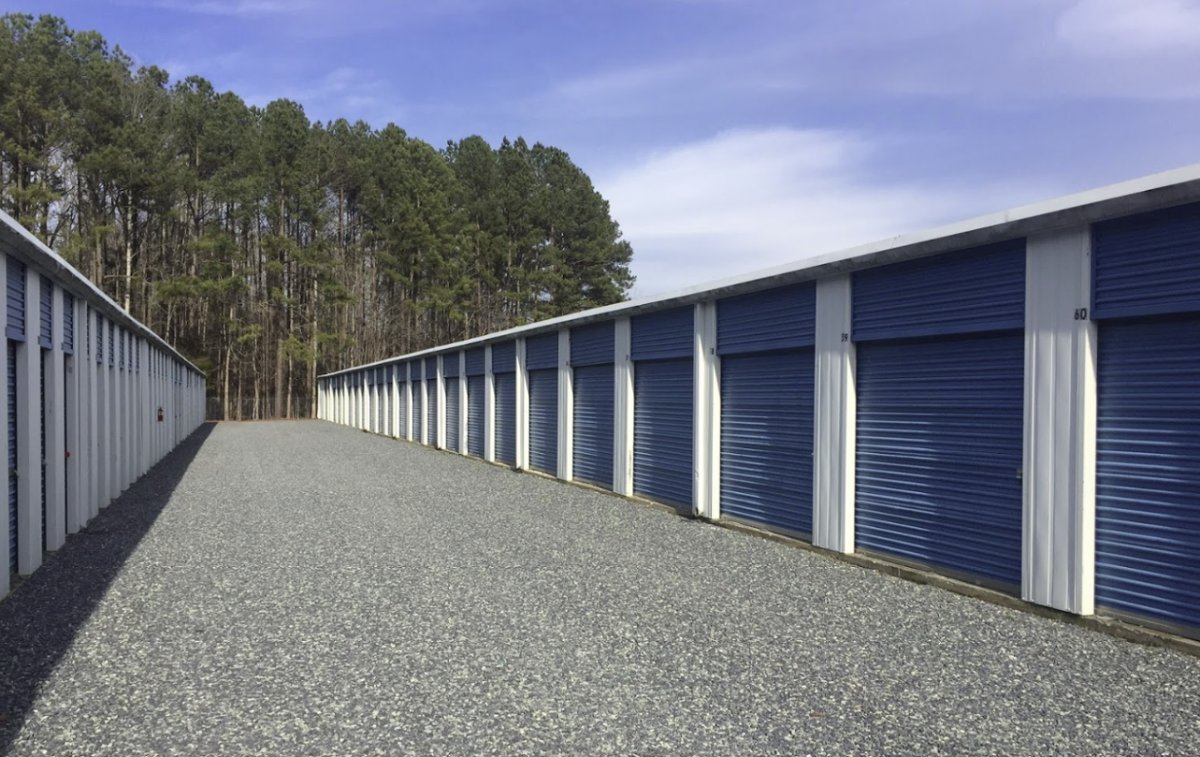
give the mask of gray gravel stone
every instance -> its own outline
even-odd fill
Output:
[[[1195,754],[1200,743],[1200,660],[904,581],[756,537],[695,522],[615,497],[317,421],[208,426],[136,485],[0,606],[0,745],[19,755],[341,755],[612,754],[629,755],[872,754]]]

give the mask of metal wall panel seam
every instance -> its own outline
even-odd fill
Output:
[[[571,364],[571,331],[567,327],[558,331],[558,396],[557,417],[558,421],[557,440],[558,444],[557,457],[557,475],[562,481],[573,481],[574,410],[574,395],[573,376]]]
[[[613,492],[627,496],[633,496],[633,446],[634,424],[634,365],[631,358],[632,338],[630,318],[619,318],[614,325],[614,355]]]
[[[1031,236],[1028,241],[1025,349],[1024,410],[1022,599],[1084,616],[1094,613],[1095,555],[1096,323],[1078,315],[1090,306],[1090,228],[1080,227]]]
[[[849,274],[818,281],[816,287],[814,421],[813,544],[819,547],[846,554],[855,552],[855,453],[857,396],[856,391],[856,349],[849,337],[852,323],[852,288]]]

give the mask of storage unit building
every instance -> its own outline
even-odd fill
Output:
[[[805,536],[812,531],[812,477],[814,386],[815,283],[806,283],[723,299],[717,302],[717,352],[720,358],[721,432],[720,504],[723,516]]]

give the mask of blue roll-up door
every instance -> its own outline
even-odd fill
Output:
[[[634,492],[639,495],[682,507],[690,507],[692,502],[693,416],[693,367],[690,358],[640,362],[635,365],[634,396],[635,403],[634,424]]]
[[[484,376],[468,376],[468,454],[482,458],[485,453],[485,428],[486,392]]]
[[[9,500],[8,505],[8,531],[11,575],[16,575],[18,559],[18,491],[17,462],[18,446],[17,423],[17,343],[12,340],[7,340],[7,369],[8,457],[9,468],[8,485]]]
[[[634,493],[686,508],[692,505],[693,415],[693,382],[694,307],[687,306],[631,318],[632,356],[634,363]]]
[[[614,365],[604,364],[579,366],[573,367],[573,478],[611,489],[613,484],[614,450]]]
[[[426,390],[426,420],[428,431],[428,445],[436,448],[438,439],[438,424],[439,420],[438,415],[439,400],[437,392],[437,383],[436,378],[428,378],[425,380]]]
[[[857,356],[858,396],[856,501],[856,542],[863,547],[1013,586],[1021,582],[1021,475],[1023,440],[1023,334],[1017,332],[930,339],[860,343]]]
[[[573,393],[573,478],[611,489],[613,484],[614,450],[614,362],[615,338],[614,323],[610,321],[571,329],[570,340]]]
[[[26,340],[26,322],[25,307],[26,285],[26,268],[24,264],[9,254],[6,259],[6,334],[8,339],[22,342]]]
[[[814,377],[815,284],[808,282],[718,301],[718,353],[721,357],[721,515],[799,534],[811,534]]]
[[[1200,315],[1101,324],[1099,331],[1096,547],[1096,602],[1105,607],[1191,628],[1190,635],[1200,635]]]
[[[558,418],[558,373],[556,369],[529,370],[529,414],[530,464],[533,469],[555,475],[557,474]]]
[[[495,456],[498,461],[511,465],[516,465],[516,389],[515,372],[495,374]]]
[[[446,405],[446,448],[455,452],[459,452],[461,447],[460,430],[460,401],[459,378],[455,376],[445,379]]]
[[[856,542],[860,547],[946,570],[968,579],[1012,589],[1020,584],[1022,505],[1025,251],[1022,240],[855,273],[853,329],[857,348]]]
[[[526,338],[525,361],[529,385],[529,463],[534,470],[557,475],[558,413],[558,354],[559,338],[557,332]]]
[[[812,478],[814,375],[813,350],[809,348],[763,353],[737,354],[721,357],[721,514],[726,516],[809,535],[812,529]]]
[[[1200,639],[1200,203],[1095,224],[1093,228],[1093,316],[1099,320],[1096,523],[1096,605],[1166,627]]]

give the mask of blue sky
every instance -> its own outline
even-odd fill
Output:
[[[259,105],[282,96],[300,101],[312,119],[360,118],[380,128],[390,120],[436,146],[475,133],[493,141],[519,135],[563,148],[590,174],[634,247],[635,296],[643,296],[1200,161],[1200,0],[584,0],[343,0],[334,3],[311,0],[60,0],[26,4],[21,11],[62,15],[72,27],[98,30],[141,62],[159,64],[177,77],[197,73]]]

